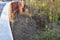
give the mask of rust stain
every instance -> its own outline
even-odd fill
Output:
[[[9,21],[12,23],[14,23],[14,20],[18,13],[21,14],[23,13],[23,10],[25,6],[24,7],[25,3],[23,2],[12,2],[9,7],[9,11],[8,9],[9,13],[8,12],[9,16]],[[29,15],[28,11],[29,13],[28,9],[29,8],[25,9],[25,13],[23,14]]]

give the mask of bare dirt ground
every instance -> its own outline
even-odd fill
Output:
[[[37,25],[35,21],[35,20],[30,17],[26,15],[18,15],[16,20],[14,24],[13,25],[13,31],[12,29],[14,40],[34,40],[34,35],[37,30]]]

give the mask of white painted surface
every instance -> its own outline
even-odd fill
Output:
[[[2,12],[0,20],[0,40],[13,40],[13,38],[10,26],[8,16],[8,8],[10,4],[10,2],[6,4]]]

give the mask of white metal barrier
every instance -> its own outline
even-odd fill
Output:
[[[2,12],[0,20],[0,40],[13,40],[13,38],[10,26],[9,22],[8,13],[8,8],[11,2],[10,2],[6,4]]]

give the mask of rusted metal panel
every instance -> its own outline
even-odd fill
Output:
[[[24,2],[11,2],[10,6],[9,7],[9,20],[10,22],[14,22],[14,20],[19,12],[21,14],[23,12]]]

